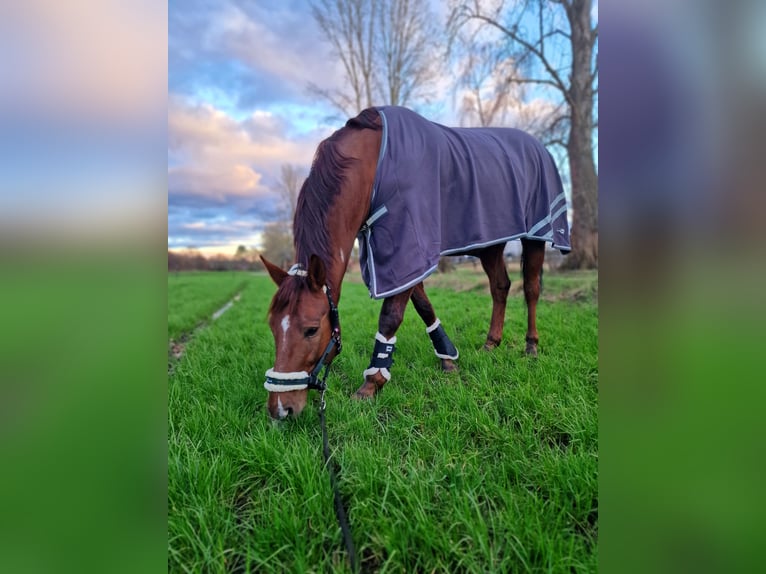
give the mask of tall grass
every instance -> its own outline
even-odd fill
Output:
[[[597,380],[597,306],[590,300],[574,302],[564,298],[539,305],[540,357],[533,360],[522,355],[527,313],[522,298],[510,299],[503,345],[491,354],[482,350],[492,305],[486,293],[430,290],[433,306],[461,353],[458,373],[442,374],[421,321],[410,308],[400,329],[391,381],[374,401],[356,402],[348,398],[360,383],[371,352],[380,303],[371,301],[363,285],[345,284],[340,308],[345,348],[330,370],[327,413],[330,442],[341,470],[340,481],[363,570],[374,572],[456,572],[595,571],[597,560]],[[266,323],[266,310],[275,288],[266,277],[247,276],[241,301],[219,320],[196,335],[169,381],[169,492],[168,497],[169,570],[175,572],[347,572],[347,562],[334,512],[328,476],[322,465],[316,395],[299,418],[274,426],[266,415],[262,373],[274,362],[273,339]]]
[[[168,274],[168,339],[176,339],[183,333],[189,334],[202,321],[208,317],[243,287],[246,282],[246,274],[238,272],[185,272]]]

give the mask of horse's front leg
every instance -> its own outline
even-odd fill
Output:
[[[381,308],[378,331],[376,335],[374,348],[369,367],[364,371],[365,381],[355,393],[352,398],[363,399],[374,397],[390,379],[390,369],[392,362],[396,339],[395,334],[402,322],[406,306],[412,292],[412,288],[401,293],[385,299]]]
[[[442,369],[446,372],[457,371],[457,366],[454,361],[458,358],[458,351],[447,335],[439,320],[436,316],[430,301],[426,295],[423,283],[421,282],[412,290],[411,299],[417,312],[426,325],[426,330],[432,342],[436,356],[441,360]]]

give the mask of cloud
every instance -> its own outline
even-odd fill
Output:
[[[172,91],[189,95],[202,93],[224,100],[236,110],[247,112],[255,108],[279,103],[286,99],[307,104],[315,103],[306,88],[309,82],[318,80],[330,87],[338,86],[343,79],[339,67],[309,12],[308,3],[299,1],[271,4],[230,1],[214,6],[192,2],[175,9],[171,5],[169,33],[169,83]]]
[[[310,165],[316,146],[320,140],[328,135],[327,129],[321,127],[300,136],[291,134],[291,125],[283,118],[269,112],[257,111],[240,121],[208,104],[192,104],[182,97],[170,96],[168,109],[169,189],[171,196],[178,191],[220,201],[233,197],[263,197],[272,194],[282,164],[291,163],[306,166]]]
[[[209,104],[196,104],[179,95],[170,95],[168,106],[168,225],[169,245],[228,245],[242,238],[250,237],[261,230],[264,223],[279,218],[280,197],[276,190],[282,164],[289,163],[309,167],[318,142],[329,134],[330,129],[320,125],[297,135],[288,118],[259,109],[240,120]]]

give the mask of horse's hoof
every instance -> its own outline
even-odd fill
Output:
[[[535,359],[538,355],[537,345],[535,345],[527,344],[525,351],[526,355]]]
[[[351,397],[352,399],[357,400],[364,400],[373,398],[379,391],[378,386],[374,382],[366,381],[357,390]]]
[[[458,367],[453,360],[447,359],[441,359],[441,367],[444,372],[453,372],[458,371]]]
[[[489,338],[488,338],[483,346],[483,350],[488,351],[492,351],[497,348],[500,344],[500,341]]]

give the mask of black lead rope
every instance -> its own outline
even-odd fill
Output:
[[[358,562],[348,519],[339,488],[336,472],[336,466],[331,454],[328,439],[325,416],[325,406],[324,393],[326,389],[326,381],[328,369],[326,369],[322,383],[324,388],[321,395],[320,410],[319,414],[323,441],[323,454],[326,467],[329,473],[331,486],[333,490],[335,511],[341,529],[344,542],[350,561],[351,569],[354,573],[358,572]]]
[[[326,403],[324,397],[327,387],[326,381],[329,373],[329,364],[325,364],[325,360],[335,345],[339,354],[342,348],[340,330],[339,315],[337,307],[330,296],[329,286],[326,291],[330,307],[330,318],[332,329],[331,339],[320,360],[310,375],[309,388],[315,388],[321,392],[320,399],[320,410],[319,415],[322,434],[324,463],[330,475],[330,481],[333,492],[336,516],[341,529],[344,542],[349,557],[352,573],[358,573],[358,561],[349,523],[346,511],[338,485],[336,464],[332,457],[330,450],[326,425],[325,412]],[[320,382],[319,376],[322,369],[324,369],[324,374]]]

